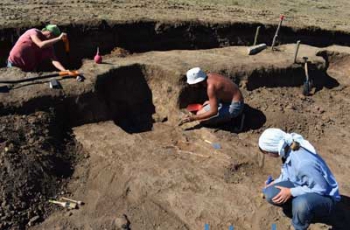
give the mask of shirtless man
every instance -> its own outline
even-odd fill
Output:
[[[18,40],[15,45],[12,49],[9,56],[7,66],[11,67],[15,66],[18,67],[24,71],[34,71],[41,62],[46,59],[50,59],[54,67],[61,71],[65,71],[66,70],[62,65],[57,59],[55,55],[53,45],[58,42],[66,38],[67,35],[65,33],[61,33],[59,29],[56,25],[47,25],[42,31],[35,29],[31,29],[25,32]]]
[[[189,70],[186,75],[187,77],[187,83],[195,87],[205,87],[206,89],[209,100],[204,103],[202,109],[198,111],[196,115],[189,115],[182,119],[181,123],[185,123],[194,121],[199,120],[202,124],[211,126],[221,124],[229,121],[233,118],[235,118],[240,115],[243,111],[244,105],[244,101],[243,96],[237,85],[228,78],[218,74],[212,73],[207,74],[200,69],[201,68],[196,67]]]

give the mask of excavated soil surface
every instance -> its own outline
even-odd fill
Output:
[[[348,52],[346,48],[334,46],[322,49],[302,45],[300,52],[309,58],[310,73],[315,86],[310,97],[301,96],[301,89],[304,79],[302,63],[293,64],[293,45],[280,46],[278,52],[265,51],[258,55],[250,57],[245,55],[245,47],[233,47],[196,51],[185,51],[151,52],[123,57],[111,54],[105,57],[105,64],[97,65],[86,59],[81,69],[86,79],[82,84],[72,79],[61,80],[62,90],[49,89],[46,80],[13,85],[9,92],[1,92],[2,123],[5,128],[10,124],[6,119],[18,119],[13,123],[28,130],[23,138],[31,133],[42,142],[32,152],[34,161],[24,160],[26,155],[17,144],[16,158],[7,152],[3,157],[26,163],[30,169],[28,175],[37,173],[37,164],[44,168],[44,173],[34,183],[42,185],[36,194],[40,199],[29,199],[20,195],[7,198],[6,192],[1,198],[5,207],[3,229],[17,226],[24,227],[32,217],[40,216],[34,229],[117,229],[117,222],[125,215],[130,222],[131,229],[202,229],[207,222],[214,229],[225,229],[232,224],[238,229],[267,229],[275,222],[279,229],[289,229],[290,220],[261,199],[259,190],[267,175],[278,176],[280,163],[278,159],[262,159],[257,150],[257,138],[266,127],[277,127],[302,134],[312,142],[329,164],[339,183],[343,199],[337,208],[336,213],[323,223],[312,224],[311,229],[347,229],[349,217],[349,200],[350,188],[346,182],[349,169],[347,146],[349,114]],[[205,101],[205,91],[192,92],[186,87],[184,72],[196,64],[207,70],[223,73],[241,86],[246,102],[246,116],[244,130],[238,133],[234,124],[214,129],[205,128],[197,124],[188,124],[183,127],[177,127],[178,118],[184,115],[183,109],[188,103]],[[73,136],[88,157],[78,163],[71,178],[71,171],[55,172],[60,164],[48,157],[52,155],[66,159],[77,151],[66,151],[68,156],[62,154],[57,135],[45,130],[59,121],[66,127],[73,127]],[[64,190],[70,197],[86,202],[79,210],[65,211],[61,209],[48,216],[52,207],[43,201],[50,196],[61,195],[58,188],[62,185],[62,176],[70,178]],[[15,69],[1,69],[1,78],[28,79],[35,73],[23,73]],[[3,143],[31,143],[31,140],[11,141],[11,132],[3,132]],[[27,194],[36,191],[34,187],[28,185],[10,190]],[[204,140],[220,143],[222,148],[217,151]],[[26,126],[25,120],[30,118],[39,120],[39,124]],[[60,119],[47,119],[54,114],[60,114]],[[46,138],[53,138],[55,144],[47,144]],[[16,167],[18,176],[24,167]],[[54,111],[52,115],[37,110]],[[41,210],[29,216],[30,210]],[[47,185],[45,177],[53,178]],[[44,151],[42,145],[53,151]],[[19,176],[17,184],[24,183]],[[68,160],[69,166],[75,161]],[[52,130],[63,130],[56,127]]]
[[[125,215],[132,229],[203,229],[207,222],[212,229],[227,229],[231,224],[237,229],[269,229],[274,222],[278,229],[286,230],[290,228],[290,220],[260,197],[261,186],[268,175],[278,176],[281,162],[277,159],[263,159],[257,149],[257,140],[262,131],[269,127],[278,127],[288,131],[298,132],[311,141],[333,171],[339,183],[342,199],[333,215],[317,224],[312,224],[310,229],[348,229],[350,217],[350,189],[348,177],[350,167],[347,141],[350,135],[349,122],[349,75],[350,53],[349,48],[342,46],[328,46],[334,43],[344,44],[342,39],[318,40],[324,48],[302,45],[297,63],[293,63],[294,44],[279,46],[277,51],[266,50],[255,56],[246,56],[246,47],[228,46],[250,44],[239,36],[224,32],[222,37],[217,34],[209,44],[199,35],[211,33],[199,24],[175,28],[195,29],[183,44],[179,42],[182,33],[175,33],[176,41],[168,40],[165,50],[159,43],[165,36],[170,40],[173,29],[152,22],[146,32],[158,25],[159,31],[169,31],[141,47],[135,32],[129,44],[126,38],[120,39],[118,30],[103,36],[105,31],[111,31],[107,24],[100,24],[87,32],[86,41],[72,53],[72,64],[80,70],[85,78],[85,82],[78,82],[74,79],[60,79],[62,89],[53,90],[48,87],[49,78],[38,80],[29,80],[39,75],[44,76],[49,73],[24,73],[15,68],[10,69],[0,68],[0,80],[27,80],[20,84],[0,84],[0,185],[0,229],[119,229],[118,224]],[[237,132],[238,122],[214,129],[203,127],[196,123],[177,126],[180,117],[185,115],[184,107],[190,103],[203,102],[206,98],[204,89],[190,90],[185,82],[185,71],[194,66],[200,66],[206,71],[222,73],[240,85],[245,98],[245,120],[243,130]],[[64,195],[85,202],[78,210],[68,211],[48,203],[49,198],[59,198]],[[314,87],[309,97],[301,96],[301,89],[305,78],[301,56],[309,57],[309,68]],[[98,65],[89,60],[93,54],[92,48],[101,43],[105,45],[104,62]],[[6,50],[11,46],[11,36],[15,33],[10,28],[8,35],[4,29],[1,36],[6,40]],[[221,144],[221,149],[216,150],[205,140]],[[117,48],[117,41],[124,41],[122,48]],[[124,31],[128,31],[131,25],[125,25]],[[138,28],[145,28],[145,24],[141,23]],[[312,41],[313,36],[304,37]],[[77,34],[85,29],[79,28]],[[97,42],[89,45],[87,41]]]
[[[62,122],[58,120],[53,112],[36,112],[29,115],[10,115],[0,117],[0,127],[1,131],[0,138],[0,201],[1,205],[0,214],[0,229],[24,227],[29,221],[31,225],[46,218],[53,208],[48,205],[47,200],[65,191],[61,186],[65,183],[67,178],[71,176],[73,171],[75,159],[80,155],[76,150],[75,143],[65,131],[60,126]]]

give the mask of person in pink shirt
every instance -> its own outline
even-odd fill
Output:
[[[56,25],[47,25],[42,31],[35,29],[30,29],[25,32],[18,40],[15,45],[10,52],[8,59],[8,67],[16,66],[24,71],[34,71],[41,62],[46,59],[50,59],[54,67],[61,71],[65,71],[66,70],[63,66],[57,59],[55,55],[53,45],[58,42],[66,38],[66,34],[61,32]]]

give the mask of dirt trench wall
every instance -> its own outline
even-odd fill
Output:
[[[303,85],[306,80],[305,75],[305,70],[303,65],[294,65],[287,68],[282,69],[278,68],[263,68],[255,70],[248,76],[246,86],[248,90],[253,90],[262,87],[266,87],[270,88],[275,87],[298,87]],[[323,67],[319,67],[316,65],[308,63],[308,71],[309,75],[314,87],[318,89],[325,87],[329,88],[338,85],[337,81],[329,76],[326,72],[325,66]]]
[[[60,25],[61,30],[69,34],[71,50],[68,58],[64,52],[62,43],[56,44],[56,49],[57,55],[62,62],[70,68],[77,68],[81,66],[83,58],[92,58],[95,54],[98,46],[102,54],[108,54],[116,47],[121,47],[132,52],[145,52],[154,50],[205,49],[237,45],[250,45],[253,43],[256,27],[261,26],[258,42],[270,45],[277,26],[268,25],[264,25],[257,23],[215,23],[192,21],[164,22],[150,21],[118,22],[108,21],[98,21],[94,22],[83,22],[75,24]],[[298,40],[305,44],[321,47],[329,46],[333,44],[346,45],[350,44],[350,34],[344,32],[323,30],[317,27],[295,28],[283,26],[277,41],[282,44],[289,43],[294,43]],[[1,43],[0,58],[0,67],[5,67],[5,62],[12,47],[20,35],[31,27],[25,27],[21,28],[5,28],[0,30],[0,39]],[[51,68],[43,64],[42,69],[47,70]],[[32,27],[42,28],[45,25],[33,25]]]
[[[134,65],[119,68],[97,77],[96,84],[94,91],[85,95],[69,99],[69,106],[72,116],[70,119],[73,126],[100,121],[111,120],[128,132],[138,132],[151,130],[154,122],[163,121],[170,119],[175,120],[174,112],[177,110],[177,97],[179,89],[177,82],[172,82],[170,75],[174,73],[163,70],[158,67],[140,65],[136,64]]]
[[[53,111],[49,112],[38,111],[32,114],[26,115],[9,115],[0,117],[0,211],[0,229],[24,229],[30,219],[34,218],[38,221],[45,217],[52,211],[48,203],[48,199],[52,199],[55,195],[63,191],[62,186],[72,174],[76,159],[80,157],[80,146],[68,135],[69,131],[65,125]]]
[[[249,91],[264,87],[268,88],[283,87],[299,87],[303,85],[305,81],[305,74],[304,65],[299,63],[290,66],[286,68],[282,68],[270,65],[265,67],[255,69],[251,71],[238,69],[232,70],[225,70],[217,71],[229,77],[232,81]],[[313,86],[319,89],[326,87],[328,88],[333,87],[339,84],[338,82],[327,74],[326,65],[318,63],[308,63],[308,68],[311,81],[312,79]],[[184,86],[180,93],[178,103],[180,108],[184,108],[189,104],[201,102],[208,100],[207,95],[205,90],[198,88],[191,88],[188,86]]]
[[[25,101],[20,102],[20,104],[3,104],[0,110],[0,114],[4,115],[12,113],[29,114],[39,110],[48,111],[53,107],[58,112],[67,123],[68,126],[75,126],[102,121],[111,120],[128,132],[137,132],[151,130],[153,122],[171,119],[176,119],[173,115],[177,109],[177,96],[179,91],[178,82],[171,77],[174,73],[170,71],[163,70],[158,67],[135,64],[110,70],[96,77],[96,81],[91,89],[78,94],[42,95],[37,96]]]
[[[47,111],[52,107],[65,117],[70,126],[75,126],[102,121],[111,120],[128,132],[135,132],[151,130],[153,122],[160,122],[169,120],[173,123],[177,121],[179,115],[179,108],[184,108],[189,104],[202,102],[207,99],[206,91],[202,89],[191,89],[186,83],[184,73],[162,68],[152,65],[131,64],[126,66],[113,68],[97,76],[90,89],[74,93],[74,89],[66,95],[62,92],[57,95],[42,94],[20,102],[9,104],[2,104],[1,114],[17,113],[24,114],[30,114],[37,110]],[[302,86],[305,80],[305,73],[302,65],[296,64],[285,68],[270,66],[251,70],[239,69],[222,69],[217,71],[227,76],[242,87],[250,91],[262,87],[295,87]],[[338,83],[326,74],[325,66],[319,63],[315,64],[310,63],[309,70],[315,87],[320,88],[334,85]]]
[[[344,53],[337,51],[331,51],[323,50],[325,51],[320,51],[317,55],[323,57],[326,61],[327,67],[327,71],[330,75],[334,76],[338,79],[339,79],[340,84],[344,85],[348,85],[350,82],[349,76],[350,74],[350,64],[349,66],[350,61],[350,57],[349,53]]]

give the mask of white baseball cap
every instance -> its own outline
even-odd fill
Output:
[[[198,66],[187,71],[186,75],[187,77],[187,83],[190,84],[195,84],[205,80],[207,77],[206,73],[202,71]]]

